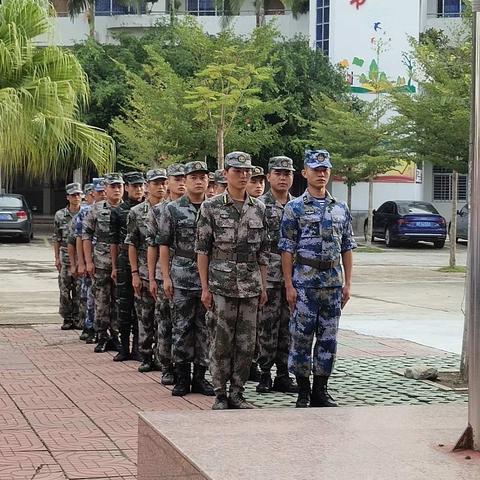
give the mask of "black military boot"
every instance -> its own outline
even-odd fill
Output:
[[[311,396],[310,407],[336,407],[338,406],[328,392],[327,385],[329,377],[327,376],[314,376],[313,385]]]
[[[130,356],[131,361],[132,360],[141,362],[142,361],[142,357],[139,351],[138,336],[138,332],[134,332],[133,337],[132,344],[132,348]]]
[[[114,333],[110,338],[107,343],[107,350],[118,351],[116,352],[121,352],[122,348],[122,344],[120,342],[118,335],[118,333]]]
[[[228,402],[229,408],[234,409],[252,409],[255,407],[254,406],[247,402],[244,397],[242,393],[238,392],[232,392],[228,398]]]
[[[270,372],[264,372],[262,371],[258,385],[256,387],[256,392],[261,394],[264,393],[268,393],[271,391],[272,383],[271,376]]]
[[[225,410],[229,409],[229,406],[227,396],[224,394],[219,394],[221,395],[217,395],[214,403],[212,407],[212,410]]]
[[[174,387],[172,391],[172,396],[183,396],[187,395],[190,391],[191,381],[191,365],[192,364],[188,363],[175,364],[175,372],[176,382]]]
[[[273,385],[271,388],[272,391],[287,393],[298,393],[299,390],[298,387],[289,376],[288,373],[283,375],[277,375],[274,380]]]
[[[250,369],[249,375],[249,379],[247,380],[256,382],[260,381],[261,372],[260,371],[256,362],[252,362]]]
[[[70,319],[65,319],[61,327],[61,330],[69,330],[74,329],[74,324],[72,320]]]
[[[164,385],[174,385],[175,383],[173,364],[163,365],[162,369],[161,384]]]
[[[204,366],[194,364],[193,375],[191,387],[191,393],[198,393],[207,396],[215,396],[213,386],[210,382],[205,379],[205,375],[207,368]]]
[[[107,338],[100,338],[94,350],[95,353],[105,353],[107,350],[107,344],[109,339]]]
[[[129,360],[131,358],[130,355],[129,349],[130,343],[129,334],[125,332],[120,334],[120,345],[121,343],[120,349],[116,356],[112,360],[116,362],[121,362]]]
[[[87,328],[83,328],[81,335],[79,336],[79,340],[84,341],[88,338],[89,332]]]
[[[96,343],[96,335],[94,329],[92,328],[93,329],[88,329],[88,335],[85,341],[87,345],[88,344],[92,344]]]
[[[303,377],[297,376],[296,378],[299,390],[297,399],[296,404],[296,408],[308,408],[311,394],[310,381],[309,377]]]
[[[140,373],[144,373],[152,371],[152,358],[149,354],[149,356],[143,356],[142,361],[143,362],[139,365],[138,370]]]

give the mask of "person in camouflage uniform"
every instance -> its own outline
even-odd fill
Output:
[[[135,310],[131,271],[128,254],[128,245],[125,241],[127,234],[127,218],[131,209],[142,202],[144,193],[144,178],[141,172],[128,172],[123,175],[127,196],[126,200],[116,207],[112,209],[110,217],[110,251],[112,262],[112,278],[115,282],[117,311],[121,346],[119,353],[114,357],[113,361],[141,360],[138,348],[138,322]],[[130,353],[130,333],[133,333],[132,348]]]
[[[246,193],[246,186],[252,171],[251,156],[243,152],[232,152],[225,156],[225,175],[228,186],[225,192],[203,203],[198,216],[195,248],[202,289],[202,301],[206,309],[212,312],[208,317],[211,336],[210,365],[216,398],[213,409],[241,408],[253,408],[243,397],[244,385],[248,378],[255,347],[256,325],[258,308],[266,303],[266,269],[269,257],[269,248],[264,205]],[[227,385],[230,381],[230,394],[227,399]]]
[[[184,165],[180,164],[172,164],[167,167],[167,173],[168,179],[167,183],[169,195],[166,199],[153,207],[148,215],[147,224],[147,232],[148,254],[149,288],[152,295],[156,300],[155,313],[155,321],[158,329],[157,336],[158,342],[157,349],[162,377],[162,384],[169,385],[174,383],[174,379],[172,357],[172,326],[169,301],[165,296],[162,277],[158,274],[159,270],[157,267],[159,260],[159,247],[158,234],[160,226],[160,220],[162,211],[170,201],[179,199],[185,192],[185,178]],[[139,371],[148,371],[154,367],[158,369],[155,360],[151,365],[147,364],[139,366]]]
[[[210,172],[209,171],[208,176],[209,181],[206,193],[206,197],[207,199],[212,198],[215,194],[215,174],[214,172]]]
[[[227,187],[227,182],[224,175],[224,171],[222,170],[216,170],[214,173],[214,180],[215,184],[214,195],[218,195],[223,193]]]
[[[352,220],[347,206],[331,197],[326,188],[332,167],[328,152],[324,150],[306,150],[302,175],[307,179],[307,189],[304,194],[286,205],[281,225],[279,249],[282,253],[282,264],[286,290],[286,297],[292,313],[290,324],[291,341],[288,362],[290,372],[296,375],[299,391],[296,407],[301,408],[310,407],[335,407],[336,403],[328,393],[327,384],[333,368],[337,345],[336,338],[341,310],[349,299],[353,261],[352,251],[356,246],[352,230]],[[313,387],[311,390],[309,377],[312,370],[312,346],[315,335],[316,339],[313,354]]]
[[[82,322],[79,316],[80,286],[80,281],[70,272],[70,262],[68,252],[68,237],[73,219],[80,209],[82,189],[80,184],[76,183],[70,183],[66,187],[68,206],[57,211],[54,218],[54,230],[52,239],[53,243],[55,258],[55,265],[59,274],[58,281],[60,293],[59,312],[63,319],[62,331],[75,328],[82,328]]]
[[[258,198],[264,194],[265,188],[265,182],[266,176],[262,167],[258,166],[254,166],[252,171],[252,175],[249,180],[247,184],[247,193],[254,198]]]
[[[288,373],[288,359],[290,335],[289,330],[290,313],[285,293],[281,263],[281,255],[278,249],[278,243],[280,236],[280,227],[284,208],[288,201],[294,198],[288,193],[293,183],[294,168],[292,159],[280,156],[269,159],[267,179],[270,185],[270,190],[258,199],[266,206],[266,214],[270,243],[270,260],[267,272],[267,287],[268,301],[259,313],[258,326],[258,342],[259,352],[258,361],[261,371],[260,381],[256,388],[257,393],[265,393],[272,391],[297,393],[298,389],[292,382]],[[276,363],[276,377],[272,386],[271,368]]]
[[[67,240],[68,248],[68,254],[70,261],[70,271],[71,275],[77,278],[80,283],[79,316],[80,323],[83,325],[83,330],[80,336],[80,340],[86,340],[89,333],[90,318],[89,317],[90,313],[88,309],[88,291],[85,285],[86,279],[83,272],[81,276],[78,269],[81,262],[83,263],[83,249],[81,252],[81,260],[76,249],[76,240],[77,224],[80,223],[80,236],[81,234],[81,222],[83,218],[82,214],[95,200],[93,183],[88,183],[84,185],[85,202],[81,206],[79,211],[70,224],[69,232]]]
[[[135,295],[135,306],[139,323],[139,351],[142,361],[142,365],[148,365],[150,371],[154,356],[154,348],[157,344],[155,317],[155,299],[149,291],[147,251],[147,219],[152,207],[164,199],[166,192],[166,181],[167,177],[165,169],[155,169],[147,171],[146,177],[149,198],[137,206],[133,207],[128,216],[126,244],[128,244],[128,251],[130,263],[132,270],[132,283]]]
[[[196,219],[200,206],[205,199],[205,195],[208,185],[208,169],[204,162],[196,161],[185,164],[186,186],[186,194],[179,199],[171,202],[163,209],[159,224],[160,259],[165,295],[170,300],[173,331],[173,360],[175,364],[176,381],[172,396],[183,396],[191,392],[214,396],[213,386],[205,379],[208,362],[208,333],[205,321],[206,311],[201,301],[201,286],[198,274],[194,248],[196,225]],[[191,378],[191,363],[193,363],[193,378]]]
[[[110,218],[111,210],[122,202],[124,181],[120,173],[111,173],[104,176],[106,200],[101,202],[96,202],[88,211],[83,221],[82,237],[87,274],[93,278],[93,292],[95,304],[95,328],[98,338],[98,343],[94,349],[95,353],[104,353],[109,347],[118,351],[121,347],[118,337],[118,320],[116,315],[115,290],[111,276],[112,270],[112,265],[110,253]]]

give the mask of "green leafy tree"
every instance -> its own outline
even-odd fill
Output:
[[[386,125],[377,120],[384,113],[378,111],[379,107],[375,102],[367,103],[352,99],[347,102],[333,101],[324,95],[314,100],[314,108],[317,113],[317,119],[311,123],[311,133],[309,139],[309,144],[326,146],[334,159],[335,165],[334,174],[342,177],[348,188],[348,203],[351,208],[352,186],[361,181],[369,181],[368,219],[366,237],[367,245],[371,244],[372,236],[373,188],[375,177],[395,168],[399,159],[391,154],[386,147],[384,140]]]
[[[112,166],[114,159],[114,145],[112,139],[103,131],[85,124],[79,120],[79,114],[87,103],[89,92],[87,79],[77,59],[68,51],[55,47],[37,48],[32,41],[36,37],[49,31],[52,9],[46,0],[4,0],[0,6],[0,93],[0,167],[7,177],[17,173],[23,173],[32,177],[43,178],[46,172],[56,175],[64,174],[73,167],[92,163],[101,172]]]

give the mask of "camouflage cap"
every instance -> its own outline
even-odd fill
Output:
[[[133,172],[127,172],[123,174],[123,178],[126,184],[135,184],[144,183],[145,181],[144,177],[142,172],[139,172],[135,171]]]
[[[332,165],[330,161],[330,155],[328,151],[324,150],[306,150],[304,156],[304,166],[311,168],[332,168]]]
[[[161,168],[156,168],[158,169],[152,169],[147,171],[146,178],[147,182],[148,182],[160,179],[167,179],[167,172],[165,169]]]
[[[288,170],[294,172],[295,170],[293,166],[293,161],[291,158],[284,156],[277,156],[269,159],[268,168],[269,171],[274,170]]]
[[[83,193],[81,186],[81,184],[79,183],[74,182],[66,185],[66,192],[68,195],[79,194]]]
[[[183,164],[175,163],[170,165],[167,168],[167,176],[184,176],[185,174],[185,168]]]
[[[92,183],[86,183],[84,186],[84,193],[86,194],[91,192],[94,191],[94,184]]]
[[[103,177],[99,177],[101,178],[93,178],[92,180],[94,187],[94,191],[98,192],[106,190],[105,189],[105,181]]]
[[[208,173],[208,168],[206,163],[205,162],[197,161],[192,161],[194,162],[190,162],[185,165],[185,175],[187,175],[196,172],[201,172]]]
[[[229,153],[225,156],[225,168],[233,167],[238,168],[245,168],[252,169],[251,157],[248,153],[236,151]]]
[[[262,167],[258,166],[254,166],[253,168],[251,177],[261,177],[261,176],[265,177],[264,169]]]
[[[113,172],[105,174],[104,178],[106,186],[107,185],[119,184],[123,184],[125,183],[123,179],[123,177],[121,173]]]
[[[216,170],[214,174],[215,182],[215,183],[220,184],[227,184],[227,181],[223,173],[223,170]]]
[[[215,181],[215,174],[214,172],[210,172],[208,173],[209,183],[214,183]]]

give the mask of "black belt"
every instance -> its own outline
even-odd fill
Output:
[[[280,250],[279,250],[278,246],[271,246],[270,251],[270,253],[277,254],[277,255],[281,255],[282,251]]]
[[[296,262],[297,264],[310,266],[319,270],[328,270],[334,268],[340,264],[340,259],[337,259],[329,261],[322,261],[314,259],[304,258],[306,257],[296,256]]]
[[[246,263],[257,262],[257,258],[256,254],[245,252],[227,252],[220,250],[215,250],[212,254],[212,260],[225,260],[232,261],[238,263]]]
[[[177,248],[173,253],[174,256],[182,257],[187,258],[192,260],[196,260],[197,257],[194,251],[179,249]]]

